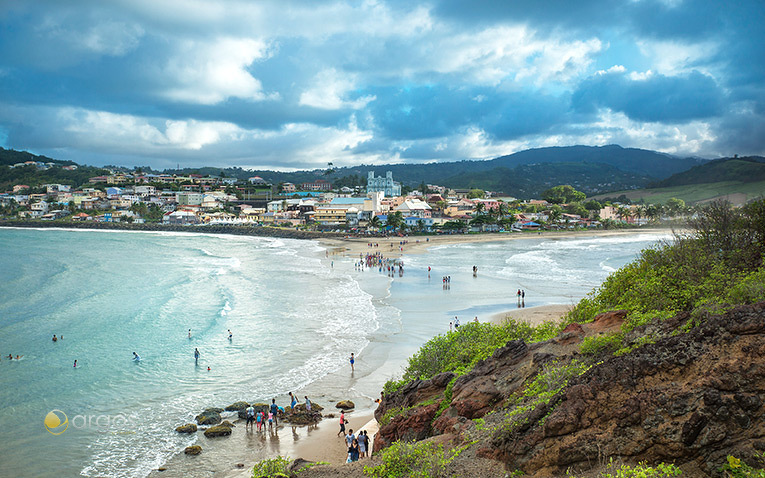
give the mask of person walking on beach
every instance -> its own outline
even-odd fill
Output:
[[[449,328],[451,333],[453,330],[453,322],[450,321],[449,324]]]
[[[350,363],[352,371],[353,373],[354,369],[354,364],[355,362],[354,353],[351,353],[350,359]]]
[[[353,432],[353,429],[349,429],[347,434],[345,436],[345,440],[348,447],[349,447],[349,449],[353,442],[356,438]]]
[[[340,430],[337,434],[337,436],[340,436],[341,434],[345,435],[345,422],[346,424],[345,418],[344,411],[341,411],[340,418]]]
[[[456,316],[455,319],[454,325],[455,329],[459,328],[460,325],[459,320]]]
[[[290,400],[290,406],[292,410],[293,414],[295,411],[295,407],[297,404],[297,400],[295,396],[294,396],[292,392],[289,392]]]
[[[305,397],[304,395],[305,401],[306,411],[310,412],[311,410],[311,406],[312,406],[311,402],[306,395]]]
[[[271,415],[273,415],[273,420],[275,425],[278,426],[278,421],[277,417],[278,413],[278,407],[275,403],[275,398],[272,399],[272,404],[270,405],[269,424],[271,420]]]

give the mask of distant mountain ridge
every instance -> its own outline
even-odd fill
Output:
[[[596,146],[585,146],[550,147],[527,150],[489,160],[409,164],[363,165],[289,172],[243,169],[239,167],[221,168],[211,167],[168,169],[161,172],[182,174],[197,173],[205,175],[217,175],[242,179],[257,175],[272,183],[289,182],[297,184],[318,179],[336,182],[345,177],[356,176],[357,184],[365,184],[365,179],[370,171],[379,176],[390,170],[395,180],[414,188],[422,183],[437,184],[453,188],[477,188],[495,191],[525,199],[538,196],[544,190],[557,184],[569,184],[589,194],[641,188],[708,162],[697,158],[684,158],[648,150],[622,147],[618,145]],[[0,165],[9,165],[30,160],[74,164],[70,161],[59,161],[25,152],[0,149]]]

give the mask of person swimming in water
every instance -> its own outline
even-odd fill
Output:
[[[54,342],[56,342],[58,340],[55,334],[54,333],[52,340]]]
[[[135,352],[133,352],[133,357],[134,355],[133,360],[136,361],[140,361],[141,359],[141,357]]]
[[[191,336],[191,329],[189,329],[188,332],[188,337],[189,339],[193,338]]]

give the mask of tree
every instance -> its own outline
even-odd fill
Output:
[[[389,214],[387,218],[387,225],[391,227],[394,231],[399,229],[403,226],[404,222],[403,214],[399,211]]]
[[[558,222],[560,218],[562,213],[562,209],[558,206],[556,205],[551,208],[549,213],[548,216],[550,222],[552,223],[556,223]]]
[[[586,198],[586,194],[576,190],[571,185],[559,185],[546,190],[541,195],[544,200],[553,204],[560,204],[572,202],[581,202]]]
[[[471,189],[468,194],[468,198],[470,199],[481,198],[485,198],[485,191],[480,189]]]
[[[667,200],[665,207],[667,212],[671,216],[676,216],[682,214],[686,208],[686,203],[681,199],[675,198],[671,198]]]
[[[481,202],[477,202],[475,205],[475,210],[478,215],[480,215],[484,212],[485,208],[485,204],[484,204]]]
[[[379,229],[381,225],[381,221],[377,215],[373,215],[370,219],[368,224],[370,228]]]
[[[590,199],[583,204],[584,208],[590,211],[600,211],[602,208],[602,204],[596,200],[592,199]]]

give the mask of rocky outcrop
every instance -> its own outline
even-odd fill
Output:
[[[204,433],[205,437],[211,438],[215,437],[226,436],[231,435],[232,431],[231,426],[220,424],[222,425],[218,425],[208,428]]]
[[[354,409],[355,407],[355,403],[350,400],[342,400],[336,404],[336,408],[344,410]]]
[[[213,425],[217,424],[221,422],[221,414],[224,410],[220,408],[208,408],[195,417],[195,419],[199,425]]]
[[[750,306],[740,306],[721,316],[710,317],[688,333],[669,334],[690,317],[686,314],[652,327],[657,332],[662,332],[665,337],[621,357],[611,357],[571,383],[559,396],[559,405],[543,411],[550,414],[544,421],[541,416],[525,430],[515,433],[495,435],[493,445],[509,465],[540,476],[560,472],[568,468],[586,468],[603,457],[618,456],[631,461],[671,462],[712,475],[729,454],[746,457],[765,444],[764,400],[765,396],[765,302]]]
[[[193,446],[189,446],[184,449],[184,453],[187,455],[197,455],[201,454],[202,450],[202,447],[198,445],[191,445]]]
[[[681,328],[691,317],[684,313],[670,319],[654,321],[625,335],[628,343],[642,342],[630,353],[617,357],[583,358],[577,352],[583,337],[619,332],[626,315],[622,310],[600,315],[591,323],[570,325],[554,340],[531,344],[513,340],[457,380],[451,374],[411,382],[383,399],[374,417],[395,416],[380,428],[373,445],[376,452],[397,440],[417,440],[442,434],[458,442],[479,440],[477,455],[502,461],[508,470],[520,470],[532,476],[565,476],[567,469],[584,471],[613,456],[628,462],[672,462],[685,469],[689,476],[713,475],[729,454],[746,459],[765,446],[765,303],[738,307],[722,315],[708,317],[686,334]],[[558,394],[522,409],[518,407],[528,383],[549,363],[568,363],[574,360],[592,360],[592,367],[582,375],[571,379]],[[438,415],[439,403],[453,379],[451,404]],[[476,419],[483,418],[482,433],[477,432]]]
[[[239,401],[227,406],[226,406],[224,410],[227,411],[239,411],[244,410],[249,407],[249,403],[243,401]]]
[[[190,423],[177,427],[175,430],[180,433],[193,433],[197,431],[197,425],[192,423]]]

